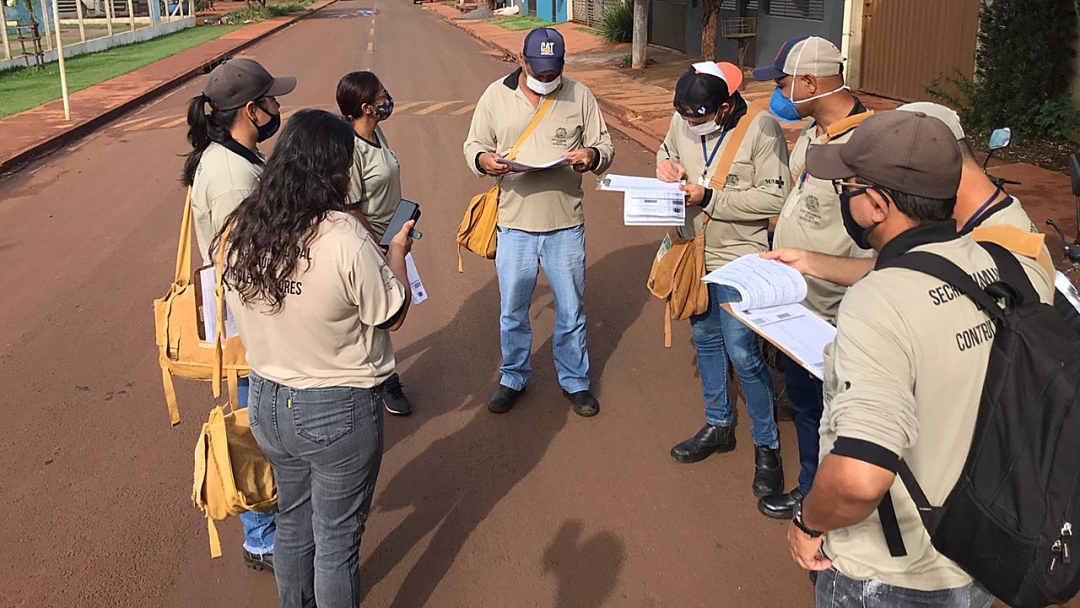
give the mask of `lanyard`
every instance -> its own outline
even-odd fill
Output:
[[[708,153],[705,136],[701,136],[701,141],[705,163],[705,167],[703,173],[703,177],[708,175],[709,169],[729,131],[723,131],[714,148],[711,154]]]
[[[964,225],[960,231],[962,233],[966,231],[973,223],[977,221],[980,217],[995,201],[1003,191],[1002,187],[998,187],[988,200],[974,213]]]

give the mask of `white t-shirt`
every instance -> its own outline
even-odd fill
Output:
[[[242,305],[238,293],[230,289],[226,293],[229,308],[235,315],[241,338],[247,349],[247,359],[253,371],[261,377],[297,389],[337,387],[373,388],[385,381],[395,370],[394,353],[388,331],[378,328],[398,315],[405,303],[406,292],[389,267],[380,249],[358,220],[344,212],[331,212],[319,226],[309,248],[301,254],[297,269],[285,286],[286,295],[279,310],[273,313],[267,304]]]

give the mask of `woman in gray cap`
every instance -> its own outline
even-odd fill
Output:
[[[210,249],[214,238],[231,212],[254,190],[266,159],[257,151],[257,144],[272,137],[280,126],[280,107],[275,97],[289,93],[297,86],[295,77],[273,77],[258,63],[250,59],[232,59],[218,66],[211,72],[202,93],[190,101],[187,119],[189,127],[187,138],[193,148],[186,158],[182,178],[183,183],[190,187],[193,218],[197,241],[205,266],[213,263]],[[239,515],[244,527],[244,558],[247,565],[257,570],[273,570],[273,553],[276,528],[273,513],[249,513]],[[247,407],[249,379],[241,378],[238,387],[238,408]]]

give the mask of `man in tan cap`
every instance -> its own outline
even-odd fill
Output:
[[[963,162],[955,137],[944,123],[921,112],[892,112],[868,117],[845,145],[812,147],[807,154],[807,169],[816,177],[833,181],[840,194],[845,227],[854,241],[878,252],[877,269],[847,291],[839,310],[836,341],[826,350],[825,405],[821,428],[822,459],[812,489],[796,507],[788,537],[793,557],[801,567],[822,573],[817,580],[817,608],[847,606],[872,591],[879,605],[913,605],[948,608],[990,606],[994,598],[953,562],[933,549],[917,508],[895,475],[902,456],[932,504],[941,504],[957,480],[970,448],[992,344],[992,320],[967,297],[959,297],[931,275],[888,265],[910,251],[930,252],[945,257],[983,285],[999,276],[991,255],[975,242],[958,234],[952,219]],[[872,516],[889,491],[906,555],[893,557],[880,518]],[[960,340],[974,331],[984,339]],[[1038,273],[1025,268],[1029,279]]]

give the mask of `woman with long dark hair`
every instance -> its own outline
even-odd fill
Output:
[[[295,88],[296,80],[292,77],[273,78],[259,63],[249,59],[233,59],[219,65],[210,74],[202,93],[190,101],[187,119],[189,127],[187,138],[192,147],[186,158],[182,178],[183,183],[191,188],[192,212],[197,241],[205,266],[213,263],[210,248],[214,237],[224,224],[226,217],[254,190],[265,161],[258,151],[257,144],[273,136],[280,124],[280,107],[275,96],[288,94]],[[245,513],[240,516],[245,532],[244,557],[246,565],[258,570],[273,570],[274,562],[275,526],[273,513]],[[242,377],[238,385],[238,408],[247,407],[249,381]]]
[[[354,608],[360,603],[359,547],[381,462],[383,443],[383,418],[380,388],[394,371],[395,359],[388,332],[401,328],[409,307],[405,257],[411,247],[411,221],[396,235],[385,257],[366,228],[346,210],[354,136],[347,122],[321,110],[301,110],[288,121],[255,191],[230,216],[216,246],[225,248],[227,300],[247,350],[251,374],[250,416],[253,435],[271,463],[278,489],[276,572],[281,608]]]
[[[349,212],[360,219],[378,241],[386,231],[402,197],[400,166],[396,155],[390,147],[379,124],[391,117],[394,107],[394,100],[374,73],[365,70],[347,74],[339,81],[335,97],[341,114],[350,122],[355,136],[354,141],[353,162],[350,173]],[[412,413],[411,405],[404,393],[399,375],[395,372],[385,384],[382,398],[387,412],[395,415],[406,416]]]

